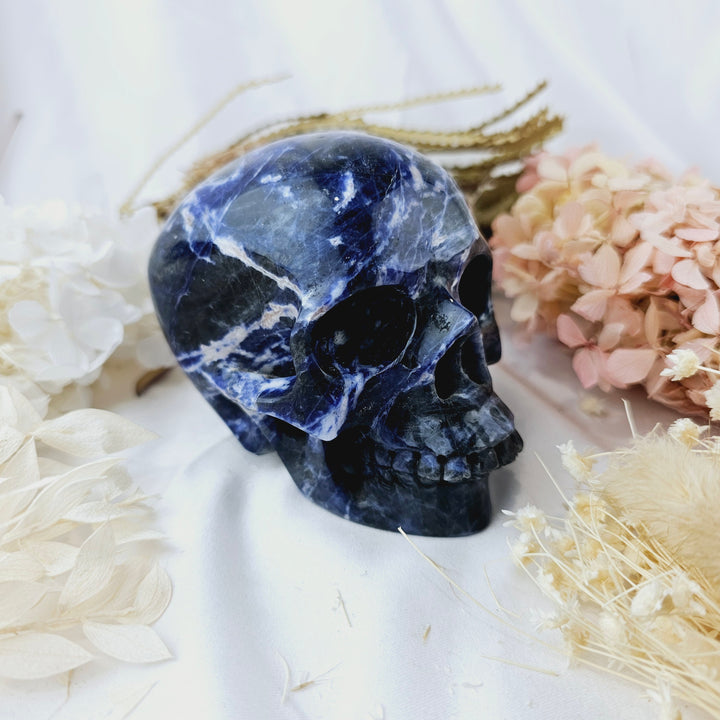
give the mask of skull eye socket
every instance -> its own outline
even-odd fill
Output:
[[[463,272],[458,285],[458,293],[461,304],[478,317],[482,316],[486,312],[488,303],[492,276],[492,261],[490,256],[486,254],[479,254],[469,261]]]
[[[363,290],[344,300],[330,310],[316,322],[311,332],[311,337],[315,358],[322,370],[333,373],[338,369],[354,372],[363,369],[386,369],[401,357],[414,333],[416,322],[416,309],[413,300],[400,289],[392,285]]]

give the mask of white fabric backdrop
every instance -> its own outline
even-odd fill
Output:
[[[498,101],[476,100],[392,114],[386,119],[411,125],[463,126],[516,99],[543,78],[552,83],[543,101],[567,117],[566,131],[552,146],[559,148],[596,141],[609,153],[636,159],[653,156],[677,171],[694,164],[717,182],[720,148],[714,137],[720,124],[720,6],[712,1],[560,3],[513,0],[304,0],[103,0],[0,0],[0,138],[16,110],[24,114],[0,170],[0,193],[12,204],[57,197],[115,209],[154,159],[236,84],[283,73],[293,78],[239,98],[173,158],[148,188],[148,198],[175,188],[189,162],[264,121],[314,111],[396,100],[429,93],[501,81],[507,90]],[[131,716],[134,720],[187,717],[238,720],[445,720],[449,718],[655,718],[659,713],[635,686],[580,668],[565,669],[564,657],[523,636],[457,594],[400,536],[353,525],[322,511],[300,497],[277,457],[248,455],[184,379],[177,374],[138,400],[119,401],[113,408],[157,431],[162,439],[139,452],[131,465],[144,488],[161,493],[159,520],[172,538],[167,564],[175,584],[175,599],[157,627],[177,659],[157,666],[125,667],[108,662],[74,673],[69,689],[65,677],[41,683],[0,683],[0,718],[119,718],[149,689]],[[527,447],[519,460],[493,477],[496,508],[516,508],[529,501],[556,508],[560,505],[533,454],[537,451],[560,474],[554,446],[567,440],[609,448],[627,437],[618,400],[601,423],[581,415],[568,358],[541,338],[526,346],[513,333],[501,302],[506,357],[493,371],[497,392],[514,411]],[[417,544],[470,592],[497,612],[491,589],[503,607],[521,612],[543,602],[507,558],[507,531],[499,514],[489,529],[476,537],[448,540],[420,539]],[[673,415],[635,395],[633,399],[643,430]],[[291,686],[321,675],[320,681],[282,699],[287,662]],[[531,622],[506,618],[532,632]]]

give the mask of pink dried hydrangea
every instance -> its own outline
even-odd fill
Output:
[[[675,180],[658,164],[649,162],[632,166],[604,155],[594,145],[562,155],[540,154],[529,159],[517,186],[521,194],[510,213],[495,218],[491,240],[495,261],[495,281],[513,301],[511,317],[532,331],[546,331],[574,350],[573,367],[585,389],[596,385],[604,390],[642,384],[650,397],[686,413],[711,413],[720,419],[720,386],[715,388],[720,357],[720,191],[694,172]],[[672,370],[678,355],[668,356],[679,350],[693,352],[699,359],[694,373],[680,378]]]

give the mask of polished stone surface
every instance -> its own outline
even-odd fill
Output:
[[[422,156],[395,143],[356,133],[324,133],[283,140],[247,154],[194,189],[168,220],[150,259],[150,282],[159,319],[179,363],[246,448],[257,453],[276,449],[301,491],[318,504],[342,516],[372,526],[430,535],[463,535],[483,529],[490,519],[488,472],[511,461],[522,447],[511,413],[493,392],[487,364],[499,359],[500,345],[490,297],[491,257],[454,182],[443,169]]]

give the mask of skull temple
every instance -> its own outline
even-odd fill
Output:
[[[160,323],[182,368],[249,452],[277,451],[300,490],[316,503],[344,517],[370,526],[424,535],[457,536],[482,530],[491,519],[488,472],[512,461],[523,446],[509,410],[494,393],[487,365],[500,359],[500,342],[490,299],[491,256],[458,189],[446,171],[423,156],[396,143],[358,133],[336,132],[301,136],[273,143],[236,160],[193,190],[169,218],[150,260],[150,283]]]

